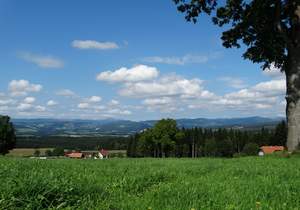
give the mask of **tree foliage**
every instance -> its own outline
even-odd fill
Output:
[[[248,143],[244,146],[243,151],[244,154],[246,155],[253,156],[257,155],[259,151],[259,147],[258,144],[251,142],[249,143]]]
[[[287,144],[288,150],[292,151],[296,149],[299,143],[300,135],[300,0],[227,0],[223,1],[213,0],[173,0],[177,6],[178,11],[185,13],[186,21],[197,22],[197,18],[202,12],[210,15],[214,12],[212,19],[213,23],[221,27],[226,25],[226,29],[222,34],[223,45],[227,48],[235,47],[239,48],[243,43],[246,47],[243,57],[250,60],[255,63],[263,63],[263,69],[269,68],[272,64],[286,73],[286,97],[287,105],[286,109],[288,129],[287,140]]]
[[[160,121],[152,128],[131,137],[128,145],[127,156],[132,157],[193,157],[233,157],[235,153],[238,157],[243,154],[250,155],[257,155],[260,146],[275,145],[284,145],[286,138],[286,127],[283,126],[285,122],[282,122],[276,126],[276,129],[268,129],[263,127],[259,130],[242,130],[227,128],[212,129],[210,128],[197,128],[197,127],[188,129],[184,128],[180,129],[176,127],[175,121],[169,119]]]
[[[185,13],[186,20],[196,22],[201,12],[210,15],[214,12],[212,19],[213,23],[219,26],[230,25],[229,29],[223,32],[221,39],[223,40],[223,44],[226,48],[235,47],[240,47],[242,42],[248,47],[242,56],[256,63],[263,63],[264,68],[269,67],[271,63],[280,68],[285,66],[288,56],[287,51],[289,47],[299,46],[299,38],[296,32],[299,23],[298,18],[295,12],[300,3],[296,0],[292,1],[274,0],[254,0],[250,1],[244,0],[226,0],[225,2],[214,0],[174,0],[179,11]]]
[[[55,147],[57,148],[54,148],[51,155],[54,156],[64,156],[64,148],[60,147]]]
[[[16,143],[16,139],[15,130],[13,125],[10,121],[10,118],[7,116],[0,116],[0,154],[4,155],[9,152],[9,150],[13,149],[14,148]]]

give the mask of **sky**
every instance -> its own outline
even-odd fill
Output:
[[[238,49],[224,49],[220,37],[223,29],[212,24],[210,16],[201,16],[197,24],[186,22],[183,14],[179,13],[171,0],[142,1],[138,0],[122,1],[107,1],[31,0],[22,1],[12,0],[0,0],[0,113],[16,118],[100,119],[112,118],[134,120],[145,120],[165,118],[225,118],[255,116],[274,117],[282,117],[285,113],[285,79],[280,70],[273,67],[265,71],[260,68],[261,64],[255,64],[242,58],[245,47]]]

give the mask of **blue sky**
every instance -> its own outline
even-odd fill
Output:
[[[0,0],[0,66],[1,70],[0,85],[0,114],[8,114],[15,118],[35,118],[39,117],[99,119],[108,118],[116,118],[136,120],[157,119],[164,117],[183,118],[206,117],[210,118],[251,116],[255,115],[273,117],[284,116],[284,105],[285,81],[278,69],[273,68],[263,73],[259,66],[241,58],[244,49],[226,49],[222,47],[220,37],[222,30],[212,24],[209,17],[203,15],[197,24],[188,23],[178,11],[172,1],[140,1],[136,0],[126,1],[76,1],[58,0],[44,1],[30,0],[24,1]]]

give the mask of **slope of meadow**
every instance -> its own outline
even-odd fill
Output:
[[[196,159],[120,159],[98,160],[77,160],[63,159],[41,160],[15,158],[0,158],[0,209],[109,209],[113,210],[124,209],[182,210],[199,209],[298,209],[300,205],[300,159],[295,157],[289,158],[267,157],[263,158],[250,157],[248,158],[224,159],[210,159],[206,158]]]

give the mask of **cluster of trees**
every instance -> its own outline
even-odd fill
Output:
[[[40,150],[39,149],[35,149],[35,150],[33,154],[33,156],[37,157],[44,156],[48,157],[53,156],[57,157],[60,156],[64,156],[64,149],[60,147],[56,147],[58,148],[54,148],[53,150],[49,150],[51,149],[46,150],[44,155],[42,155]]]
[[[15,130],[12,123],[10,122],[10,118],[7,116],[1,116],[0,114],[0,154],[3,155],[7,154],[9,151],[10,150],[14,148],[16,143],[16,139]]]
[[[206,156],[227,157],[231,157],[236,154],[241,155],[256,155],[261,145],[286,145],[287,133],[287,127],[284,121],[277,125],[276,129],[274,130],[263,128],[257,131],[251,131],[220,128],[221,129],[195,128],[187,129],[183,128],[179,129],[176,125],[176,121],[172,119],[162,119],[152,128],[146,130],[131,137],[128,144],[127,152],[127,156],[132,157],[201,157]]]
[[[32,136],[24,137],[19,136],[16,146],[18,148],[54,148],[58,147],[65,148],[73,150],[94,150],[99,144],[103,148],[110,150],[126,150],[128,141],[127,137],[112,136],[90,137],[74,137],[52,136],[44,136],[36,137]]]

